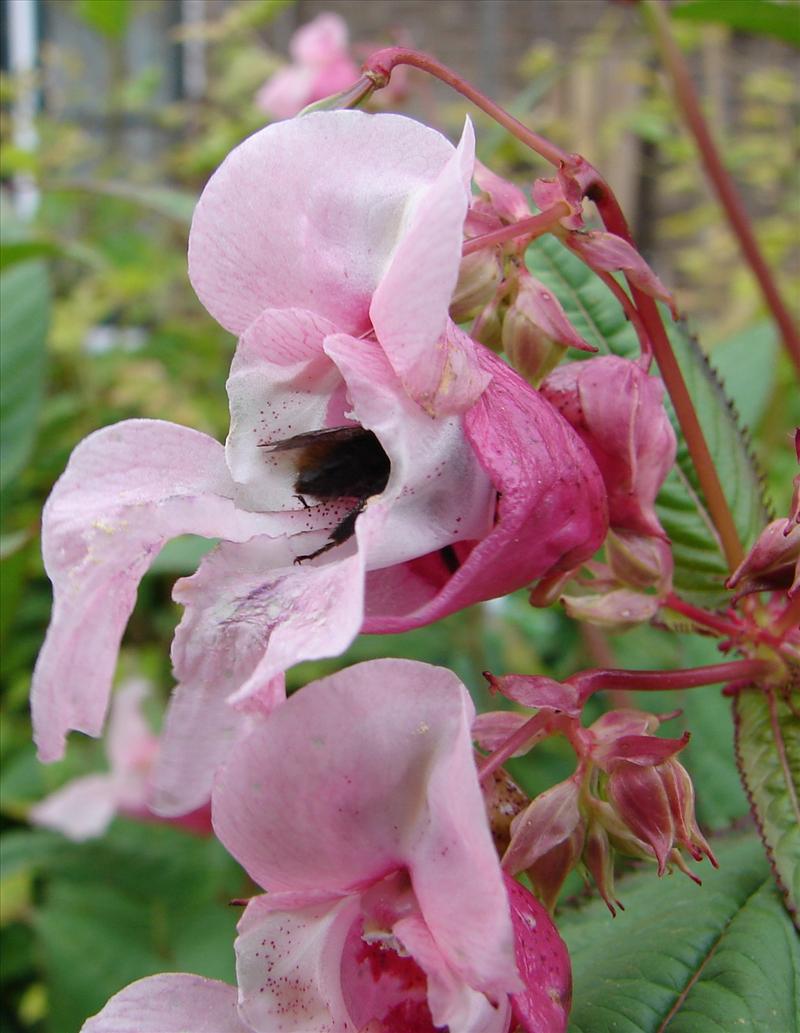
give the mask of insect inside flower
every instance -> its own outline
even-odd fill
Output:
[[[364,508],[368,499],[384,491],[390,475],[390,460],[374,433],[360,426],[340,426],[296,435],[280,441],[263,445],[266,451],[271,453],[296,450],[298,454],[296,461],[297,475],[293,485],[298,498],[307,507],[306,494],[319,501],[352,500],[353,506],[333,529],[326,544],[310,554],[296,557],[295,564],[314,558],[349,539],[354,533],[356,520]]]

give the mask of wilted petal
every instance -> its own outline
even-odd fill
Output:
[[[211,178],[196,208],[189,241],[189,274],[199,298],[215,318],[235,334],[244,330],[265,308],[304,308],[333,321],[340,329],[358,336],[370,327],[369,309],[373,294],[411,221],[412,211],[453,155],[453,147],[441,134],[407,118],[391,114],[368,115],[354,110],[315,113],[266,127],[237,146]]]
[[[236,750],[218,780],[214,796],[214,823],[218,836],[258,883],[270,890],[348,892],[407,868],[423,917],[445,958],[475,988],[498,993],[508,989],[512,945],[504,890],[487,825],[473,761],[469,730],[474,711],[466,691],[449,671],[409,661],[384,660],[352,666],[293,695]]]
[[[56,830],[75,841],[82,841],[101,835],[106,829],[115,815],[118,807],[117,796],[111,775],[97,774],[74,779],[32,807],[27,814],[31,823]]]
[[[269,895],[255,898],[249,904],[239,924],[236,943],[237,975],[240,992],[240,1011],[252,1029],[280,1033],[306,1033],[310,1030],[349,1033],[352,1029],[342,995],[342,951],[350,928],[358,916],[358,896],[287,909]]]
[[[111,998],[100,1013],[89,1019],[82,1027],[82,1033],[252,1033],[252,1028],[239,1018],[236,988],[222,982],[188,974],[167,973],[148,977],[131,984]]]
[[[377,337],[388,358],[410,395],[431,414],[463,412],[479,397],[490,378],[479,366],[474,344],[453,328],[446,334],[448,308],[456,286],[461,260],[464,221],[469,200],[469,186],[474,158],[474,133],[468,119],[459,146],[428,191],[420,200],[372,300],[370,314]]]
[[[562,683],[543,676],[515,675],[501,676],[487,675],[492,692],[498,692],[514,702],[529,708],[543,708],[562,712],[574,716],[579,716],[583,706],[581,693],[578,687],[569,682]]]
[[[516,880],[506,877],[507,886],[515,935],[517,963],[525,986],[523,991],[512,996],[513,1019],[525,1033],[563,1033],[567,1026],[572,994],[571,964],[567,949],[546,909]]]
[[[512,837],[510,846],[503,858],[503,868],[512,875],[529,867],[538,859],[569,838],[582,821],[578,804],[579,784],[573,777],[554,786],[537,796],[523,813],[517,816],[512,824]]]
[[[572,568],[593,554],[603,541],[607,528],[606,497],[599,471],[577,435],[545,399],[496,356],[484,349],[480,351],[481,362],[493,379],[483,396],[464,416],[467,436],[499,495],[494,529],[477,543],[458,543],[453,547],[459,564],[455,573],[438,553],[367,576],[367,616],[365,632],[393,632],[421,626],[473,603],[511,592],[546,574]]]
[[[36,666],[32,689],[32,708],[36,742],[43,762],[62,756],[66,732],[73,728],[97,736],[102,726],[121,635],[135,603],[137,584],[166,540],[185,533],[243,541],[255,534],[280,530],[279,518],[239,511],[232,502],[234,488],[226,467],[222,447],[204,434],[162,421],[127,421],[92,434],[77,447],[45,506],[43,521],[43,549],[45,565],[54,587],[54,605],[50,627]]]
[[[498,748],[520,728],[530,720],[530,715],[514,711],[492,711],[477,715],[472,730],[473,737],[480,747],[488,752],[492,752]],[[512,756],[524,755],[530,747],[528,743],[524,743]]]

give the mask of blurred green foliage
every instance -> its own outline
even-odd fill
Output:
[[[93,133],[73,119],[44,114],[38,120],[39,147],[30,152],[5,141],[2,176],[31,176],[42,194],[36,216],[25,223],[4,210],[1,260],[2,356],[2,728],[3,903],[0,924],[3,1029],[71,1033],[116,990],[134,978],[172,968],[232,979],[232,939],[236,913],[226,901],[253,891],[244,875],[217,844],[175,829],[118,820],[104,839],[79,846],[25,824],[28,806],[70,778],[104,766],[100,745],[74,735],[67,760],[45,769],[35,761],[26,709],[30,674],[48,619],[51,594],[38,552],[41,506],[77,441],[98,427],[129,417],[167,418],[224,438],[228,421],[224,384],[234,344],[197,302],[186,277],[185,244],[191,209],[204,181],[229,150],[264,121],[252,102],[257,87],[279,65],[257,34],[285,4],[282,0],[252,0],[230,6],[219,20],[198,30],[209,52],[208,94],[201,102],[157,103],[160,69],[127,80],[119,65],[106,101],[104,133]],[[654,232],[682,284],[681,302],[693,314],[738,410],[750,428],[754,451],[770,461],[768,488],[779,513],[786,507],[794,460],[786,429],[800,420],[800,403],[791,371],[715,206],[701,187],[690,145],[650,64],[644,38],[626,59],[643,81],[639,99],[621,118],[609,111],[614,133],[632,132],[658,152],[658,182],[669,203]],[[429,628],[401,635],[361,637],[343,658],[300,665],[288,674],[290,689],[358,660],[387,655],[406,656],[454,668],[482,706],[491,706],[480,671],[541,673],[560,679],[587,666],[671,667],[713,662],[718,654],[707,639],[645,627],[623,636],[586,632],[557,610],[537,611],[520,594],[457,614]],[[796,197],[790,188],[797,145],[793,117],[796,100],[787,70],[768,66],[743,75],[738,122],[725,133],[724,146],[733,172],[757,202],[759,233],[772,264],[792,276]],[[730,706],[714,689],[639,701],[657,712],[684,708],[670,728],[695,732],[685,756],[699,787],[699,819],[709,828],[724,827],[747,812],[733,762]],[[120,675],[143,674],[155,683],[164,702],[170,690],[169,643],[179,613],[169,596],[175,577],[192,572],[208,543],[183,538],[164,549],[142,584],[120,663]],[[549,95],[575,69],[559,67],[544,47],[528,55],[529,85],[509,106],[570,146],[570,128],[547,108]],[[78,0],[72,12],[97,32],[97,47],[116,48],[138,9],[124,0]],[[527,792],[538,792],[572,772],[571,752],[564,744],[549,741],[532,757],[510,765]],[[481,137],[481,158],[528,180],[535,163],[497,129],[487,126]],[[134,115],[146,119],[166,142],[149,160],[133,162],[120,145],[120,120]],[[51,46],[45,58],[79,95],[82,69],[75,56]],[[586,44],[576,59],[591,70],[600,50]],[[461,104],[441,110],[443,123],[463,117]],[[703,30],[687,24],[688,43],[696,46]],[[11,97],[19,84],[6,82],[2,96]],[[588,709],[587,721],[599,715],[599,702]]]

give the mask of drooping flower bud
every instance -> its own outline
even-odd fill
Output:
[[[612,572],[621,583],[636,589],[655,588],[661,597],[671,589],[673,566],[673,557],[669,544],[659,537],[640,535],[630,531],[618,530],[609,532],[605,545],[607,562]]]
[[[512,834],[511,843],[502,860],[503,869],[512,874],[527,870],[536,891],[549,908],[554,905],[563,882],[580,857],[584,835],[584,821],[578,805],[580,786],[579,777],[573,776],[542,793],[533,800],[525,811],[514,819],[511,828]]]
[[[650,620],[657,614],[660,605],[657,597],[629,589],[615,589],[598,595],[562,595],[560,599],[567,613],[572,619],[587,622],[614,631],[622,631]]]
[[[553,371],[541,385],[541,393],[565,416],[588,446],[601,471],[609,495],[610,526],[647,535],[666,536],[656,515],[654,505],[656,496],[675,459],[676,438],[663,404],[664,389],[660,380],[647,374],[636,363],[614,356],[600,356],[585,361],[566,364]]]
[[[609,776],[606,787],[609,800],[622,821],[633,834],[648,845],[657,859],[659,875],[664,874],[675,836],[674,818],[665,786],[657,767],[646,767],[627,761],[619,761]]]
[[[622,909],[622,903],[615,897],[614,880],[614,856],[607,831],[599,821],[590,818],[585,840],[582,861],[594,881],[601,896],[611,913],[615,917],[617,907]]]
[[[748,554],[726,583],[727,588],[738,589],[740,595],[762,590],[787,588],[790,599],[800,591],[800,524],[789,524],[787,533],[787,520],[779,519],[771,522],[761,533]]]
[[[604,272],[623,271],[632,283],[646,294],[666,303],[676,320],[679,314],[674,298],[635,248],[621,237],[605,231],[591,230],[593,231],[571,232],[564,240],[568,247],[578,255],[591,268]]]
[[[454,322],[462,323],[475,317],[482,308],[492,300],[503,277],[503,265],[498,249],[489,247],[463,256],[460,264],[457,284],[450,305],[450,317]]]
[[[560,302],[545,285],[525,271],[520,269],[517,282],[517,292],[505,315],[502,330],[503,349],[513,365],[535,386],[560,362],[567,348],[571,346],[584,351],[598,350],[580,336],[570,322]]]

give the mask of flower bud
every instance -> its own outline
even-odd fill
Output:
[[[450,305],[450,317],[457,323],[462,323],[475,317],[481,309],[491,301],[503,276],[502,261],[497,249],[490,246],[462,257],[457,283]]]
[[[566,245],[583,259],[590,268],[604,272],[621,271],[628,277],[632,284],[645,293],[667,304],[675,320],[679,315],[674,298],[634,247],[622,238],[615,234],[603,231],[593,230],[582,232],[572,231],[565,240]]]
[[[543,900],[555,900],[566,876],[576,862],[581,853],[584,831],[584,822],[578,806],[579,785],[574,777],[552,787],[535,798],[523,813],[514,818],[511,828],[511,843],[502,860],[503,868],[512,875],[527,869]]]
[[[615,631],[622,631],[650,620],[657,614],[660,605],[657,597],[628,589],[615,589],[604,594],[578,596],[562,595],[561,600],[568,616],[576,620],[583,621]]]
[[[743,561],[726,583],[727,588],[740,588],[740,595],[769,588],[788,588],[788,593],[791,598],[800,590],[800,524],[789,524],[788,534],[786,519],[777,519],[766,526]]]
[[[611,912],[612,916],[616,916],[616,907],[622,908],[620,901],[615,897],[614,880],[614,858],[608,835],[602,824],[595,820],[590,820],[582,856],[582,861],[595,883],[602,898]]]
[[[619,761],[609,776],[606,785],[608,799],[621,820],[634,836],[648,845],[657,859],[659,875],[663,876],[675,836],[674,817],[666,789],[657,766],[648,767],[625,761]]]
[[[558,299],[539,281],[525,271],[520,271],[516,297],[506,312],[502,328],[503,347],[512,365],[536,386],[558,364],[569,346],[586,351],[597,351],[580,336],[569,321]]]
[[[541,385],[541,392],[572,425],[587,445],[599,467],[608,493],[611,526],[645,535],[666,537],[655,513],[655,498],[674,461],[677,447],[676,438],[663,404],[663,386],[660,380],[647,374],[636,363],[614,356],[599,356],[585,361],[566,364],[553,371]]]
[[[606,558],[612,572],[618,581],[627,586],[637,589],[656,588],[660,597],[671,590],[673,566],[673,556],[669,544],[659,537],[639,535],[633,532],[619,530],[610,531],[606,539]]]

